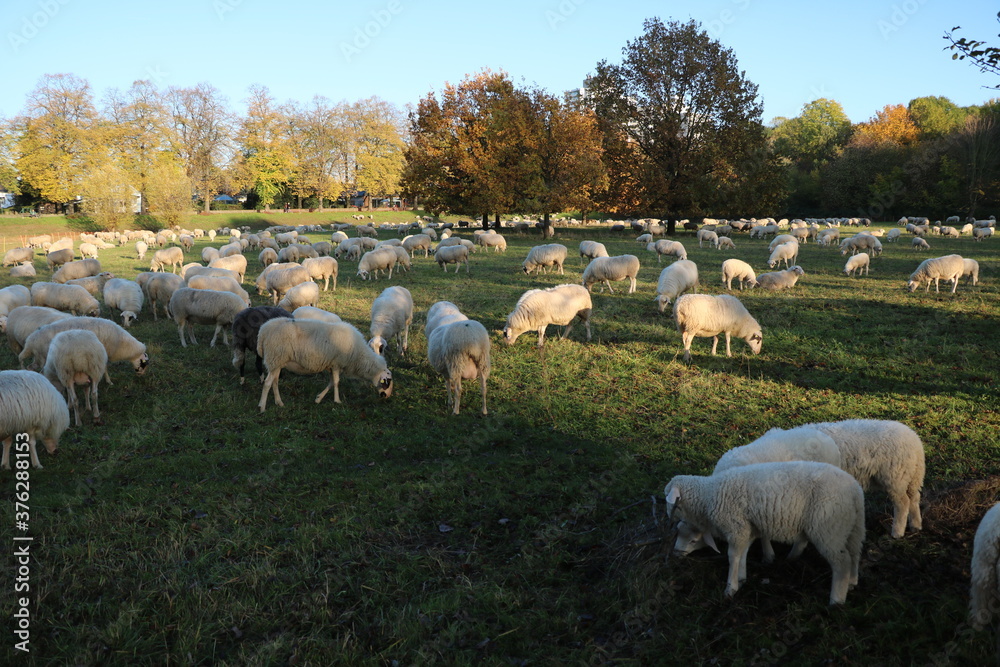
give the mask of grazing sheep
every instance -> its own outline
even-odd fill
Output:
[[[749,287],[754,287],[757,285],[756,274],[750,265],[742,260],[732,258],[724,261],[721,269],[722,283],[725,283],[727,289],[731,289],[731,282],[734,278],[738,280],[738,287],[742,291],[746,282]]]
[[[790,259],[792,264],[797,260],[799,249],[799,243],[793,240],[776,246],[772,252],[767,262],[769,267],[773,268],[783,261],[787,269],[790,264]]]
[[[258,306],[244,309],[237,314],[232,323],[233,341],[232,345],[233,351],[232,364],[239,372],[241,386],[245,381],[244,372],[245,358],[247,350],[252,350],[255,357],[255,365],[259,378],[264,379],[263,358],[257,354],[257,344],[259,329],[266,322],[275,318],[290,318],[294,315],[282,308],[274,306]]]
[[[680,260],[663,269],[660,274],[657,287],[658,296],[654,299],[658,305],[658,312],[663,313],[670,302],[689,290],[697,291],[699,279],[697,265],[689,260]]]
[[[154,315],[154,321],[158,321],[157,304],[163,304],[165,315],[170,316],[168,306],[170,298],[175,290],[186,285],[180,275],[161,273],[157,272],[153,274],[141,284]]]
[[[211,247],[207,247],[202,250],[201,255],[201,261],[207,264],[216,259],[220,257],[218,249]]]
[[[804,540],[813,543],[833,570],[829,604],[842,604],[850,587],[857,583],[861,549],[864,539],[864,496],[861,486],[846,472],[828,463],[809,461],[786,461],[739,466],[707,477],[679,475],[670,480],[664,490],[670,519],[683,521],[716,552],[715,537],[723,539],[728,543],[729,567],[726,595],[733,596],[746,576],[747,551],[756,538],[798,544]]]
[[[30,289],[32,305],[37,306],[47,306],[77,315],[100,315],[100,304],[86,289],[78,285],[68,285],[51,282],[35,282]]]
[[[10,470],[10,448],[13,440],[17,438],[16,453],[20,454],[23,441],[21,434],[26,434],[31,465],[37,469],[42,469],[36,450],[36,440],[41,440],[50,454],[55,453],[61,436],[69,426],[70,416],[66,400],[54,386],[41,374],[30,371],[8,370],[0,372],[0,439],[4,443],[0,467]]]
[[[41,327],[56,321],[73,317],[69,314],[52,308],[26,305],[13,308],[2,323],[10,347],[14,354],[18,354],[22,351],[27,338]]]
[[[28,263],[32,263],[34,258],[34,248],[15,248],[6,252],[3,257],[2,266],[5,267]]]
[[[587,258],[592,259],[596,257],[605,257],[609,256],[604,244],[595,241],[585,240],[580,242],[579,251],[581,258]]]
[[[309,273],[305,268],[297,264],[273,264],[266,268],[266,275],[262,273],[266,290],[272,297],[273,305],[277,305],[279,300],[284,297],[285,293],[297,285],[311,280]]]
[[[548,325],[565,326],[561,338],[566,339],[573,325],[574,318],[579,317],[586,329],[587,341],[591,340],[590,318],[592,311],[592,304],[589,289],[573,284],[565,284],[542,290],[529,290],[521,296],[507,319],[503,332],[504,342],[508,345],[513,345],[518,337],[526,331],[534,330],[538,332],[537,347],[541,348],[544,343],[544,334]],[[600,261],[600,257],[591,261]]]
[[[208,266],[212,268],[226,269],[235,272],[239,283],[243,284],[247,268],[247,258],[241,254],[226,257],[220,257],[210,262]]]
[[[269,265],[278,261],[278,255],[272,248],[265,248],[259,253],[258,260],[263,267],[267,267]]]
[[[396,347],[404,356],[408,348],[408,331],[413,319],[413,300],[411,294],[405,287],[394,286],[386,288],[372,303],[369,346],[378,354],[385,356],[389,338],[395,338]]]
[[[310,280],[298,284],[287,291],[277,305],[279,307],[291,312],[297,308],[303,306],[310,306],[317,307],[319,300],[319,286],[314,282]]]
[[[173,273],[176,273],[184,261],[184,255],[182,249],[178,247],[161,248],[154,252],[150,267],[150,271],[156,272],[163,271],[167,265],[170,265]]]
[[[276,261],[280,263],[298,262],[301,258],[299,248],[293,244],[280,249],[277,254]]]
[[[468,319],[459,309],[456,305],[448,301],[440,301],[433,304],[429,309],[426,318],[424,331],[426,339],[429,339],[435,329],[440,326],[458,321],[463,321]]]
[[[682,260],[687,259],[686,248],[679,242],[661,239],[647,245],[647,250],[657,254],[657,260],[659,265],[662,255],[671,255]]]
[[[536,270],[546,273],[546,267],[557,267],[560,274],[564,274],[563,265],[567,256],[568,250],[563,244],[553,243],[532,247],[522,265],[523,271],[529,275]]]
[[[703,247],[703,242],[707,242],[712,246],[718,246],[718,236],[715,231],[707,230],[703,228],[697,232],[697,237],[699,245],[699,248]]]
[[[869,255],[865,253],[860,253],[862,254],[852,255],[847,261],[844,268],[844,273],[849,276],[856,274],[860,275],[863,268],[865,275],[869,275],[870,259]]]
[[[737,298],[730,295],[711,295],[685,294],[676,300],[674,306],[674,315],[678,331],[681,335],[685,353],[684,361],[689,362],[691,358],[690,348],[694,337],[713,337],[712,356],[716,354],[719,333],[725,333],[727,357],[731,357],[730,339],[733,334],[745,340],[754,354],[759,354],[762,346],[762,333],[759,325]]]
[[[965,270],[964,260],[960,255],[955,254],[934,258],[929,258],[923,261],[911,275],[908,280],[907,287],[911,293],[926,281],[925,291],[929,291],[931,280],[935,285],[935,291],[939,293],[939,280],[943,279],[952,281],[952,294],[956,291],[958,282]]]
[[[862,251],[866,251],[871,255],[876,255],[881,253],[881,243],[873,236],[864,233],[860,233],[852,237],[843,240],[840,245],[841,254],[846,255],[849,251],[852,255]]]
[[[491,346],[489,334],[483,325],[476,321],[466,319],[445,324],[435,327],[428,341],[428,359],[431,366],[445,377],[448,397],[448,404],[453,407],[452,414],[459,415],[463,380],[479,379],[482,393],[482,414],[487,415],[486,396],[487,392],[486,385],[490,372],[491,363],[490,356]]]
[[[596,283],[602,283],[601,292],[606,284],[609,291],[613,293],[610,281],[629,279],[630,283],[629,294],[634,293],[636,289],[636,277],[640,266],[638,258],[633,255],[622,255],[620,256],[595,258],[588,264],[583,273],[582,284],[589,291],[591,286]]]
[[[912,241],[911,246],[913,250],[929,250],[930,247],[927,241],[921,237],[914,237]]]
[[[975,227],[972,231],[972,236],[974,241],[979,242],[993,235],[994,229],[991,227]]]
[[[143,375],[150,361],[144,345],[119,325],[109,320],[92,317],[71,317],[47,324],[28,336],[24,343],[24,348],[18,356],[23,368],[27,359],[33,359],[30,368],[45,368],[50,344],[55,335],[64,331],[77,329],[92,331],[104,346],[110,363],[127,360],[131,363],[137,375]],[[104,378],[109,385],[113,384],[106,370]]]
[[[59,267],[74,260],[74,253],[72,249],[60,249],[48,253],[46,257],[46,262],[49,270],[53,270],[58,267]]]
[[[360,225],[355,228],[359,237],[377,237],[378,233],[377,229],[369,225]]]
[[[397,263],[397,270],[407,272],[411,269],[411,258],[407,251],[401,246],[388,246],[396,253]]]
[[[781,234],[774,237],[770,243],[768,247],[768,252],[773,252],[779,245],[793,241],[798,242],[795,237],[789,234]]]
[[[307,306],[303,306],[295,309],[292,313],[292,316],[297,319],[307,319],[323,321],[330,323],[340,322],[344,320],[334,313],[315,307]]]
[[[323,291],[327,291],[332,277],[334,291],[336,291],[339,268],[337,260],[329,256],[321,256],[323,257],[309,258],[303,260],[301,265],[309,274],[313,280],[325,280]]]
[[[980,522],[975,535],[970,569],[971,573],[969,619],[970,624],[977,629],[981,629],[991,624],[1000,606],[1000,502],[988,510]]]
[[[265,412],[268,391],[273,390],[274,401],[279,406],[284,406],[277,388],[281,370],[285,368],[300,374],[331,373],[331,381],[314,400],[318,404],[332,387],[334,392],[334,402],[340,403],[339,382],[341,375],[371,381],[383,398],[391,397],[393,386],[391,372],[387,369],[385,359],[369,348],[361,332],[348,323],[330,323],[312,320],[274,319],[265,323],[259,330],[257,352],[262,357],[268,373],[264,381],[259,406],[261,412]]]
[[[393,268],[396,266],[396,253],[390,248],[383,248],[366,252],[361,258],[359,262],[357,275],[364,280],[373,279],[377,279],[379,270],[387,274],[391,280]]]
[[[799,277],[805,274],[801,266],[794,265],[782,271],[765,273],[757,276],[757,286],[763,289],[777,290],[780,289],[790,289],[795,285]]]
[[[18,265],[11,268],[9,275],[13,278],[32,278],[37,276],[34,265],[30,263]]]
[[[59,283],[65,283],[69,280],[97,275],[103,271],[99,260],[93,259],[85,259],[68,262],[64,265],[52,275],[52,282]]]
[[[225,327],[231,325],[236,315],[247,307],[243,299],[229,292],[210,290],[202,290],[182,287],[175,290],[171,297],[168,310],[178,327],[182,346],[186,347],[185,327],[189,328],[192,344],[198,344],[194,332],[194,324],[215,324],[215,331],[209,347],[214,347],[218,334],[222,331],[224,344],[228,343]]]
[[[89,258],[98,259],[98,250],[97,246],[91,243],[82,243],[80,246],[80,251],[81,257],[85,259]]]
[[[30,290],[26,287],[22,285],[11,285],[0,289],[0,331],[4,331],[7,316],[11,310],[20,306],[27,306],[31,304],[31,299]]]
[[[92,331],[75,329],[61,332],[55,335],[50,342],[46,362],[42,372],[58,391],[65,390],[68,403],[73,413],[76,427],[81,425],[80,410],[75,388],[77,384],[89,385],[89,390],[85,390],[85,408],[92,411],[94,425],[101,424],[98,397],[98,389],[101,378],[106,374],[108,355],[102,343]]]
[[[195,289],[202,289],[231,292],[242,299],[246,307],[250,307],[251,301],[249,294],[236,279],[228,276],[202,275],[196,275],[189,278],[186,282],[186,286]]]
[[[465,265],[468,274],[469,270],[469,249],[463,245],[452,245],[450,246],[438,247],[434,254],[434,258],[437,264],[447,273],[447,264],[454,263],[456,266],[456,275],[463,262]]]
[[[716,247],[719,249],[725,248],[730,249],[736,249],[735,243],[731,238],[724,236],[720,236]]]
[[[225,258],[242,254],[243,248],[242,243],[238,242],[232,242],[221,246],[218,250],[218,254],[217,258]]]
[[[963,258],[964,267],[962,277],[967,278],[966,283],[967,285],[970,281],[974,285],[978,285],[979,264],[976,260],[965,258]]]
[[[640,245],[647,245],[653,241],[653,236],[648,233],[644,233],[636,238],[636,242]]]
[[[194,244],[194,240],[193,236],[187,234],[183,234],[178,237],[178,241],[177,241],[184,252],[188,252],[192,250]]]
[[[64,284],[71,285],[78,285],[85,288],[92,296],[103,295],[104,287],[109,280],[115,277],[114,274],[105,271],[100,273],[95,276],[89,276],[85,278],[80,278],[69,280]]]
[[[104,302],[113,313],[115,309],[119,310],[125,328],[129,328],[131,323],[137,319],[143,304],[143,291],[135,281],[118,278],[111,278],[105,285],[103,291]]]
[[[480,234],[475,237],[475,243],[485,248],[493,248],[494,252],[498,252],[502,253],[506,251],[507,247],[506,239],[501,234],[489,232],[488,233]]]
[[[967,223],[961,228],[960,233],[962,235],[971,235],[974,228],[974,225],[971,223]]]
[[[941,236],[956,237],[956,238],[961,236],[959,230],[953,227],[949,226],[943,226],[939,228],[939,233]]]
[[[839,243],[840,237],[839,229],[835,228],[828,228],[820,231],[817,238],[817,245],[829,246],[835,243]],[[896,237],[898,237],[898,229],[897,232]]]

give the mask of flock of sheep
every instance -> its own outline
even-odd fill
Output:
[[[269,393],[280,407],[279,378],[283,369],[302,374],[330,373],[330,381],[314,400],[319,403],[331,389],[338,404],[341,376],[369,381],[383,398],[393,394],[393,377],[385,359],[391,343],[399,355],[406,355],[414,312],[413,297],[404,286],[387,286],[372,303],[369,339],[333,313],[318,308],[320,290],[336,289],[341,261],[358,261],[357,276],[363,280],[391,279],[394,271],[409,271],[419,252],[442,267],[466,265],[477,247],[503,253],[508,247],[502,234],[477,230],[470,240],[453,236],[449,226],[402,225],[403,239],[376,240],[380,230],[370,225],[342,226],[327,240],[312,243],[306,236],[323,228],[274,228],[255,234],[229,229],[230,243],[202,250],[202,263],[184,263],[197,237],[217,235],[199,230],[172,235],[132,232],[81,239],[81,260],[74,260],[73,244],[34,236],[29,247],[7,251],[3,261],[14,277],[33,277],[36,248],[45,248],[52,280],[0,289],[0,328],[25,369],[0,371],[0,437],[4,443],[2,465],[8,469],[11,438],[22,431],[29,434],[31,466],[42,468],[34,446],[39,439],[51,453],[71,420],[81,425],[75,385],[86,385],[85,406],[99,422],[98,387],[102,379],[111,384],[107,364],[127,359],[140,375],[150,364],[145,345],[127,332],[147,303],[158,320],[158,305],[177,324],[182,347],[195,342],[193,324],[215,326],[211,344],[232,329],[232,362],[243,382],[246,353],[252,350],[262,382],[259,410],[265,412]],[[664,488],[670,518],[679,522],[675,551],[684,554],[723,538],[729,545],[730,572],[725,592],[732,596],[746,577],[747,549],[760,538],[767,561],[774,557],[770,540],[793,543],[793,558],[811,541],[832,567],[831,604],[843,603],[857,579],[864,529],[863,491],[874,482],[886,490],[894,506],[892,537],[921,528],[919,501],[924,474],[924,449],[918,435],[898,421],[856,420],[771,431],[754,442],[724,454],[710,477],[676,476]],[[878,233],[865,230],[841,240],[839,221],[768,221],[715,222],[698,228],[698,245],[735,249],[734,231],[746,231],[751,238],[772,238],[766,264],[786,268],[758,275],[749,263],[732,257],[721,262],[721,283],[727,289],[791,289],[806,272],[797,262],[801,243],[840,247],[848,276],[869,272],[872,259],[884,252]],[[657,221],[646,221],[637,242],[658,257],[675,259],[658,275],[656,303],[661,314],[671,304],[687,362],[694,337],[712,337],[714,354],[721,334],[729,357],[731,335],[745,340],[756,355],[764,342],[761,327],[736,296],[697,294],[699,271],[680,242],[654,238],[665,231]],[[541,348],[549,325],[561,327],[564,339],[579,319],[591,341],[592,286],[629,280],[628,294],[634,293],[641,261],[633,254],[610,256],[604,244],[585,239],[577,250],[588,263],[579,282],[525,291],[502,327],[502,341],[512,346],[521,334],[534,330]],[[463,380],[479,382],[485,415],[491,348],[489,330],[448,301],[438,301],[426,313],[427,363],[445,378],[449,407],[459,415]],[[976,537],[973,565],[973,622],[984,624],[997,593],[1000,558],[1000,504],[987,514]],[[907,281],[909,291],[945,279],[955,291],[961,277],[978,283],[978,264],[957,254],[923,260]],[[114,243],[133,243],[139,260],[155,245],[149,270],[129,281],[102,270],[97,254]],[[978,242],[992,235],[994,220],[970,221],[964,229],[905,219],[884,237],[891,244],[907,229],[921,249],[932,230],[943,236],[970,234]],[[532,247],[521,265],[524,273],[564,271],[568,247],[551,243]],[[248,250],[256,250],[262,269],[255,282],[259,295],[270,297],[271,305],[253,306],[245,283]],[[98,295],[122,323],[101,319]]]

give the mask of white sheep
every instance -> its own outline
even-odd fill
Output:
[[[34,248],[15,248],[5,252],[2,263],[2,267],[13,266],[27,263],[28,264],[32,263],[34,258]]]
[[[13,439],[17,438],[16,454],[20,457],[22,438],[21,434],[27,434],[30,463],[36,469],[42,469],[36,450],[36,441],[41,440],[51,455],[56,451],[61,436],[69,426],[70,416],[66,400],[54,386],[41,374],[30,371],[8,370],[0,372],[0,441],[4,442],[0,468],[10,469],[10,450]]]
[[[74,260],[74,253],[72,249],[59,249],[47,253],[46,258],[46,262],[49,270],[53,270],[58,267],[59,267]]]
[[[178,275],[172,273],[168,274],[159,272],[155,272],[144,281],[139,283],[143,290],[154,314],[154,321],[158,321],[157,305],[162,303],[166,316],[170,316],[168,306],[170,298],[175,290],[185,286],[184,280]]]
[[[876,255],[881,253],[881,244],[876,237],[867,234],[861,233],[843,240],[840,245],[841,254],[846,255],[849,251],[852,255],[862,251],[866,251],[871,255]]]
[[[442,247],[439,245],[434,254],[435,261],[447,273],[447,264],[454,263],[456,266],[456,275],[463,262],[465,265],[468,274],[469,270],[469,249],[463,245],[454,245]]]
[[[51,341],[58,333],[75,329],[92,331],[105,347],[109,363],[120,361],[130,361],[137,375],[143,375],[149,364],[149,357],[146,351],[146,346],[135,338],[119,325],[109,320],[92,317],[71,317],[47,324],[29,335],[24,342],[24,348],[19,355],[19,360],[23,368],[28,358],[33,360],[29,368],[44,368]],[[104,378],[109,385],[113,384],[107,371],[105,371]]]
[[[318,284],[310,280],[298,284],[287,291],[277,305],[291,313],[297,308],[303,306],[310,306],[317,307],[319,300],[320,292]]]
[[[696,264],[689,260],[680,260],[663,269],[660,274],[657,286],[657,296],[654,300],[658,303],[658,312],[663,313],[670,302],[689,290],[696,292],[699,282],[698,270]]]
[[[730,295],[711,295],[685,294],[676,300],[674,306],[674,316],[678,331],[681,335],[685,353],[683,360],[687,362],[691,360],[690,346],[695,337],[713,337],[712,356],[716,354],[719,333],[725,333],[727,357],[731,357],[730,339],[733,334],[745,340],[754,354],[758,354],[762,346],[762,334],[760,326],[737,298]]]
[[[389,246],[389,248],[395,252],[397,260],[396,269],[397,271],[408,272],[411,268],[411,258],[407,251],[401,246]]]
[[[215,324],[215,330],[209,346],[214,347],[218,334],[222,331],[224,344],[228,344],[228,337],[224,327],[231,325],[236,315],[247,307],[242,298],[229,292],[210,290],[202,290],[182,287],[175,290],[170,299],[168,311],[178,326],[182,346],[187,347],[185,328],[189,328],[192,344],[198,344],[194,332],[194,324]]]
[[[865,275],[869,275],[870,259],[869,255],[865,253],[854,255],[852,255],[845,264],[844,273],[849,276],[856,274],[860,275],[863,268]]]
[[[207,264],[216,259],[220,257],[218,249],[211,247],[204,247],[201,253],[201,261]]]
[[[265,248],[258,254],[258,261],[263,267],[267,267],[269,265],[278,261],[278,255],[272,248]]]
[[[979,242],[993,235],[994,231],[993,227],[975,227],[972,231],[972,236],[974,241]]]
[[[49,307],[19,306],[11,310],[3,323],[3,330],[5,331],[8,343],[14,354],[19,354],[22,350],[27,338],[35,331],[44,326],[53,322],[73,317],[69,314]]]
[[[498,252],[502,253],[506,251],[507,247],[506,239],[501,235],[497,233],[488,232],[483,234],[478,234],[475,238],[475,243],[485,248],[493,248],[494,252]]]
[[[246,307],[250,307],[251,303],[250,297],[247,291],[241,287],[240,283],[235,278],[228,276],[204,275],[193,275],[186,282],[186,286],[195,289],[202,289],[231,292],[242,299]]]
[[[103,296],[104,287],[109,280],[115,277],[112,273],[104,271],[94,276],[89,276],[85,278],[78,278],[67,281],[65,284],[70,285],[78,285],[85,288],[92,296]]]
[[[370,335],[369,345],[376,353],[385,356],[389,338],[395,338],[396,347],[404,356],[408,348],[408,333],[413,317],[413,300],[409,290],[400,286],[393,286],[385,289],[372,303],[371,312]]]
[[[544,273],[546,267],[557,267],[560,274],[564,274],[563,265],[567,256],[568,250],[564,245],[556,243],[552,243],[532,247],[522,265],[523,271],[530,275],[533,271],[538,270]]]
[[[91,243],[82,243],[80,246],[80,251],[81,257],[85,259],[89,258],[98,259],[98,250],[97,246]]]
[[[521,296],[506,321],[503,331],[504,342],[508,345],[513,345],[518,337],[524,332],[533,330],[538,332],[537,347],[541,348],[544,343],[544,334],[548,325],[565,326],[561,338],[566,339],[573,325],[574,318],[579,317],[586,329],[587,341],[591,340],[590,318],[592,311],[592,302],[589,290],[584,287],[573,284],[564,284],[552,288],[529,290]],[[598,261],[602,258],[596,258],[591,261]]]
[[[911,246],[913,250],[929,250],[930,246],[926,240],[921,237],[914,237],[912,241]]]
[[[180,234],[177,241],[184,252],[188,252],[192,249],[194,244],[194,240],[193,236],[186,234]]]
[[[434,328],[428,341],[428,359],[431,366],[445,377],[448,397],[448,404],[453,407],[452,413],[456,415],[460,414],[460,405],[462,390],[462,380],[474,380],[478,378],[480,382],[482,398],[482,415],[488,414],[486,400],[487,390],[486,386],[491,367],[490,351],[491,347],[489,334],[483,325],[476,321],[467,319],[438,326]]]
[[[974,285],[978,285],[979,263],[975,259],[963,258],[964,267],[962,277],[967,278],[966,283],[967,285],[970,281]]]
[[[974,537],[973,550],[970,569],[971,573],[969,621],[975,628],[980,629],[991,624],[1000,606],[1000,502],[988,510],[980,522]]]
[[[115,309],[119,310],[125,328],[129,328],[131,323],[137,320],[138,315],[141,311],[144,299],[142,290],[138,284],[130,279],[112,278],[106,282],[103,291],[104,302],[113,313]]]
[[[817,238],[817,245],[829,246],[835,243],[839,243],[840,237],[839,229],[835,228],[828,228],[820,231]],[[898,229],[897,233],[894,238],[898,237]]]
[[[706,477],[679,474],[669,481],[664,490],[670,519],[683,521],[716,551],[715,537],[723,539],[728,543],[729,570],[725,595],[733,596],[746,576],[747,551],[756,538],[798,544],[803,540],[811,542],[833,569],[829,604],[843,604],[850,587],[857,584],[861,549],[864,539],[864,495],[860,485],[847,472],[827,463],[808,461],[758,463],[734,468]]]
[[[291,318],[295,314],[290,314],[284,309],[273,306],[258,306],[244,309],[236,315],[232,323],[233,339],[233,355],[232,364],[239,372],[241,385],[245,383],[244,364],[247,350],[252,350],[255,356],[255,363],[258,376],[263,380],[263,360],[257,353],[257,345],[259,329],[265,322],[275,318]]]
[[[965,270],[964,260],[960,255],[954,254],[924,260],[910,276],[907,283],[907,287],[910,292],[914,291],[926,281],[925,291],[929,291],[931,280],[935,285],[935,291],[939,293],[939,283],[942,278],[952,281],[952,294],[956,291],[958,282]]]
[[[786,269],[797,260],[799,249],[799,243],[795,240],[780,244],[774,248],[767,262],[769,267],[773,268],[783,261],[784,261]]]
[[[235,272],[238,276],[238,281],[243,284],[248,264],[246,257],[240,254],[224,257],[220,257],[211,261],[208,266],[212,268],[226,269]]]
[[[440,301],[433,304],[429,309],[426,316],[424,332],[428,340],[436,327],[458,321],[463,321],[469,319],[460,310],[456,305],[448,301]]]
[[[30,291],[33,306],[47,306],[77,315],[100,315],[100,304],[86,289],[78,285],[68,285],[51,282],[37,282],[32,284]]]
[[[276,264],[269,265],[261,275],[264,280],[266,292],[271,294],[273,305],[277,305],[280,299],[284,297],[286,292],[301,283],[312,281],[309,272],[299,264]]]
[[[339,382],[341,375],[371,381],[383,399],[391,396],[393,385],[391,372],[387,369],[385,359],[369,348],[361,332],[348,323],[330,323],[312,320],[274,319],[264,324],[259,330],[257,353],[263,358],[268,374],[264,381],[259,407],[261,412],[265,412],[268,391],[273,390],[274,401],[279,406],[284,406],[277,388],[281,370],[285,368],[300,374],[331,373],[331,381],[314,400],[318,404],[332,387],[334,394],[334,402],[340,403]]]
[[[609,291],[613,293],[610,281],[619,281],[627,278],[630,282],[629,294],[634,293],[636,289],[636,278],[640,265],[637,256],[627,254],[619,256],[594,258],[585,268],[582,279],[582,285],[589,291],[591,286],[596,283],[602,283],[601,292],[606,284]]]
[[[672,255],[682,260],[687,259],[687,255],[686,250],[681,242],[672,241],[665,239],[660,239],[647,245],[647,250],[657,254],[657,260],[659,265],[662,255]]]
[[[37,273],[33,264],[29,263],[25,264],[17,265],[11,268],[9,276],[13,278],[31,278],[36,277]]]
[[[325,280],[323,291],[328,291],[331,277],[333,280],[333,289],[336,291],[339,268],[337,260],[329,256],[324,256],[313,258],[307,258],[302,261],[302,266],[309,274],[313,280]]]
[[[97,275],[103,271],[99,260],[93,259],[86,259],[68,262],[64,265],[52,275],[52,282],[63,283],[73,279]]]
[[[605,257],[609,256],[606,247],[601,243],[589,240],[580,241],[579,248],[580,257],[592,259],[596,257]]]
[[[724,236],[720,236],[717,243],[716,248],[719,249],[725,248],[730,249],[736,249],[736,246],[734,242],[730,237]]]
[[[50,342],[46,362],[42,372],[57,390],[65,390],[68,403],[73,413],[76,427],[81,425],[79,402],[76,395],[75,384],[89,385],[89,389],[85,391],[85,408],[92,411],[94,424],[101,424],[98,397],[99,384],[107,369],[108,357],[106,349],[94,333],[87,330],[74,329],[61,332],[54,336]]]
[[[702,228],[697,233],[699,248],[703,247],[703,242],[706,242],[713,246],[718,246],[718,236],[716,232]]]
[[[640,245],[647,245],[653,241],[653,236],[648,233],[644,233],[639,236],[634,240]]]
[[[795,241],[796,243],[798,242],[795,237],[789,234],[781,234],[774,237],[770,243],[768,247],[768,251],[772,252],[780,245],[784,243]]]
[[[426,258],[431,248],[432,243],[430,237],[425,234],[415,234],[405,237],[402,241],[402,247],[408,251],[414,257],[417,250],[423,250]]]
[[[150,271],[156,272],[164,270],[166,266],[170,266],[173,273],[176,273],[184,262],[184,257],[183,250],[178,247],[169,247],[167,248],[162,248],[154,252],[150,267]]]
[[[790,289],[796,284],[798,279],[805,273],[800,265],[794,265],[782,271],[765,273],[757,276],[757,286],[763,289],[777,290],[780,289]]]
[[[30,290],[26,287],[22,285],[11,285],[0,289],[0,332],[4,331],[7,317],[10,311],[20,306],[26,306],[31,305],[31,297]]]
[[[737,278],[739,290],[743,291],[745,282],[751,288],[757,286],[756,274],[750,265],[745,261],[734,258],[731,258],[724,261],[721,268],[721,282],[726,285],[726,288],[731,290],[731,281]]]
[[[387,274],[389,279],[391,279],[393,269],[396,265],[397,259],[395,252],[389,247],[380,249],[368,251],[362,256],[359,262],[357,275],[364,280],[373,279],[377,279],[379,270]]]

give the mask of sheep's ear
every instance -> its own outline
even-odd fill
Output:
[[[711,548],[718,553],[721,553],[715,542],[711,532],[706,530],[702,535],[704,542]]]
[[[670,490],[666,497],[666,503],[672,505],[676,503],[680,496],[680,490],[677,486],[673,486]]]

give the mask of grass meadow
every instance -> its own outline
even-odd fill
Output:
[[[328,379],[282,373],[284,407],[258,412],[260,385],[251,372],[241,388],[226,346],[207,347],[211,329],[198,326],[200,345],[182,349],[175,324],[143,313],[130,332],[147,344],[152,367],[140,378],[125,364],[111,366],[112,386],[101,386],[102,424],[69,429],[56,456],[39,451],[44,470],[31,470],[30,652],[25,665],[318,665],[985,664],[993,655],[993,633],[975,632],[965,624],[971,544],[976,525],[1000,490],[1000,418],[997,410],[999,242],[930,238],[931,252],[913,252],[908,234],[873,261],[869,277],[847,278],[839,251],[807,243],[799,256],[806,273],[792,291],[738,294],[764,329],[761,355],[734,339],[732,358],[709,356],[711,339],[696,339],[687,365],[670,314],[658,314],[653,299],[661,265],[634,238],[599,227],[558,227],[555,240],[570,248],[565,274],[523,275],[519,265],[539,236],[507,231],[508,251],[474,254],[470,272],[443,273],[432,260],[417,257],[411,272],[372,282],[357,280],[355,264],[341,261],[337,291],[323,292],[320,304],[367,332],[371,301],[390,283],[410,289],[417,307],[406,357],[390,354],[395,394],[383,401],[365,381],[342,381],[342,404],[312,402]],[[727,556],[705,550],[684,558],[670,557],[670,534],[653,520],[650,500],[675,473],[708,474],[721,454],[773,428],[857,417],[901,420],[917,431],[925,443],[924,531],[894,541],[888,537],[891,507],[879,491],[867,494],[867,536],[858,584],[841,608],[827,607],[831,569],[811,547],[799,561],[764,565],[753,547],[746,583],[732,600],[724,597]],[[582,239],[603,241],[611,254],[635,253],[642,262],[637,292],[594,293],[593,340],[578,325],[565,341],[551,328],[541,351],[532,332],[505,348],[499,330],[524,290],[580,281],[583,266],[576,249]],[[487,416],[480,415],[478,385],[467,383],[460,416],[448,413],[444,381],[428,366],[422,316],[437,300],[450,300],[492,332],[493,350]],[[953,253],[979,260],[981,284],[948,292],[905,292],[904,281],[922,259]],[[722,259],[738,256],[764,272],[768,242],[735,235],[736,251],[700,249],[690,231],[677,234],[699,267],[703,293],[719,293]],[[350,222],[349,211],[310,214],[194,216],[190,227]],[[21,234],[72,229],[60,218],[0,219],[0,235],[9,249]],[[130,246],[101,252],[104,268],[124,278],[149,269]],[[9,471],[2,487],[4,522],[13,526],[14,482]],[[0,369],[18,368],[17,356],[0,344]],[[375,213],[374,223],[412,219],[412,213]],[[5,610],[15,605],[10,577],[0,595]],[[261,271],[254,252],[249,252],[248,282]],[[197,260],[208,238],[197,240],[190,262]],[[6,655],[14,653],[9,614]],[[38,281],[50,275],[37,256]]]

